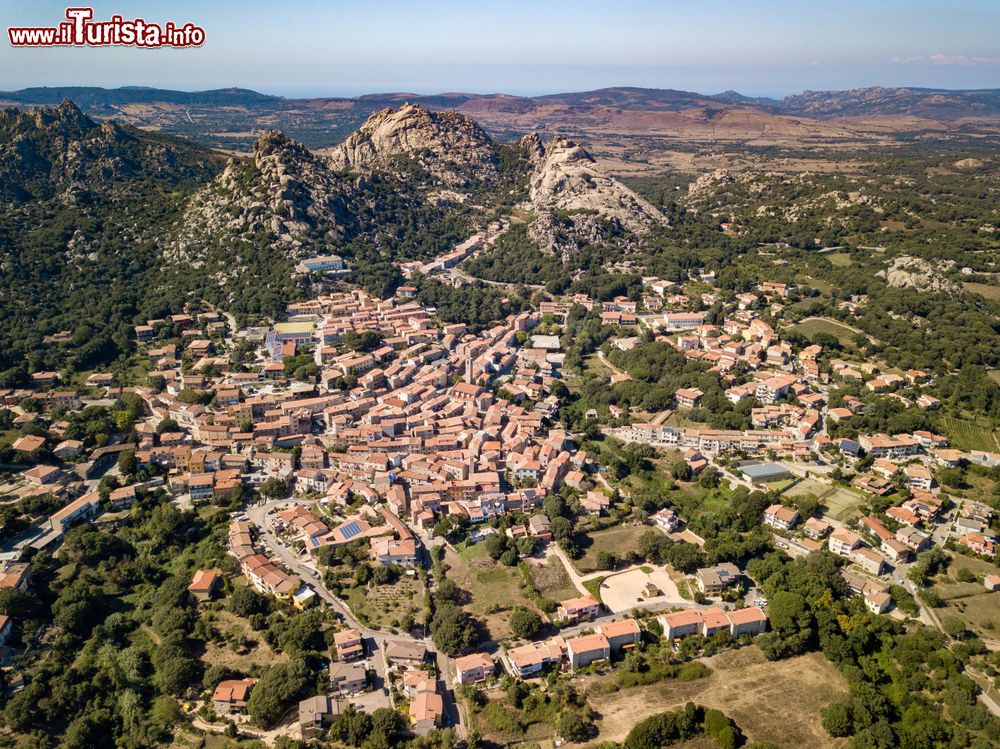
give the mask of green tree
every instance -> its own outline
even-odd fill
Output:
[[[592,727],[592,725],[585,721],[577,712],[566,710],[560,716],[557,725],[557,731],[559,735],[567,741],[580,742],[586,739]]]
[[[253,688],[247,707],[247,712],[259,726],[269,727],[278,721],[282,716],[303,694],[309,683],[309,670],[301,659],[294,657],[286,663],[276,664],[268,669]]]
[[[542,621],[538,613],[525,607],[517,607],[511,614],[509,622],[511,629],[516,636],[528,639],[535,637],[541,629],[542,625]]]
[[[824,728],[831,736],[838,737],[850,736],[853,732],[853,722],[851,718],[849,704],[845,702],[834,702],[827,706],[822,711],[822,724]]]
[[[470,616],[464,611],[453,603],[445,602],[437,607],[431,622],[432,638],[438,649],[449,655],[454,655],[475,644],[478,640],[475,626]]]
[[[277,499],[287,496],[288,492],[288,485],[283,481],[275,477],[270,477],[263,482],[260,488],[260,493],[264,496],[270,499]]]

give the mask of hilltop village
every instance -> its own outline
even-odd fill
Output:
[[[393,730],[423,736],[448,727],[461,739],[518,732],[487,706],[498,689],[524,700],[541,688],[555,707],[554,734],[573,742],[597,735],[591,710],[554,686],[553,675],[579,689],[601,674],[622,686],[696,667],[699,658],[756,644],[769,656],[782,657],[798,635],[793,601],[756,562],[775,552],[789,559],[831,554],[854,611],[945,628],[926,579],[948,557],[968,560],[966,583],[984,592],[1000,589],[1000,571],[994,568],[996,518],[986,498],[960,488],[982,485],[1000,464],[997,452],[957,449],[947,438],[897,415],[934,412],[941,404],[929,373],[837,354],[836,337],[788,335],[781,314],[798,292],[792,284],[769,281],[738,295],[715,288],[709,272],[684,285],[647,277],[640,294],[597,300],[582,294],[552,297],[483,329],[443,321],[406,284],[385,300],[349,287],[288,306],[286,318],[266,326],[239,326],[227,311],[191,303],[185,312],[136,326],[142,384],[123,385],[123,373],[94,372],[70,386],[57,372],[34,372],[30,387],[0,392],[4,422],[18,436],[3,447],[10,472],[0,489],[6,514],[0,586],[31,596],[38,560],[76,558],[87,527],[113,534],[133,523],[139,509],[163,504],[215,523],[214,548],[172,570],[187,582],[175,605],[231,633],[216,635],[245,657],[208,658],[203,683],[183,684],[184,709],[199,728],[274,741],[275,735],[309,739],[344,730],[346,716],[392,714]],[[295,651],[280,632],[251,647],[269,610],[318,641],[326,661],[295,689],[281,691],[268,667],[274,651]],[[24,673],[45,653],[46,631],[28,631],[29,615],[0,615],[1,657],[11,695],[31,686]],[[675,384],[658,408],[628,397],[588,401],[588,382],[605,394],[668,377]],[[447,274],[484,243],[481,238],[414,272]],[[304,260],[300,272],[343,274],[339,257]],[[705,521],[707,506],[733,506],[726,526]],[[583,335],[598,339],[588,352],[579,346]]]

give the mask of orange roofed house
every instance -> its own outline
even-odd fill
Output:
[[[488,654],[479,652],[467,655],[455,659],[456,673],[456,683],[461,684],[467,684],[476,683],[488,680],[495,673],[495,666],[493,660]]]
[[[212,596],[221,586],[221,578],[219,570],[214,568],[207,570],[197,570],[194,575],[191,584],[187,587],[190,594],[197,602],[205,602],[210,600]]]
[[[762,610],[756,607],[750,607],[734,611],[724,611],[718,608],[712,608],[701,610],[686,610],[658,616],[656,620],[660,623],[665,639],[672,640],[695,634],[709,637],[720,631],[727,631],[733,639],[746,635],[756,635],[766,631],[768,619]]]
[[[360,659],[364,654],[364,650],[362,634],[358,629],[347,629],[337,632],[334,636],[334,643],[338,659],[345,662]]]
[[[570,638],[566,642],[568,659],[571,668],[575,669],[583,667],[599,660],[606,660],[610,657],[611,647],[607,637],[602,634],[597,633]]]
[[[409,707],[409,714],[414,726],[414,731],[419,735],[425,735],[441,725],[444,713],[444,705],[442,696],[435,692],[422,692],[414,698]]]
[[[559,619],[574,622],[593,619],[599,614],[600,604],[592,595],[588,595],[572,599],[566,600],[560,603],[557,609],[557,615]]]
[[[557,637],[549,641],[530,643],[507,650],[504,657],[504,664],[511,675],[523,678],[527,678],[536,674],[548,667],[560,664],[567,645],[561,638]]]
[[[595,630],[606,637],[610,647],[613,652],[623,649],[629,649],[638,644],[641,637],[641,633],[638,623],[635,619],[630,618],[594,626]]]
[[[241,680],[228,680],[220,682],[213,693],[212,702],[216,712],[223,715],[244,712],[253,687],[257,683],[257,679],[246,678]]]

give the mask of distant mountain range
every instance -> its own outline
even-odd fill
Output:
[[[947,122],[1000,118],[1000,89],[970,90],[871,87],[841,91],[807,91],[781,100],[749,97],[730,90],[712,96],[678,90],[622,87],[530,97],[495,94],[447,93],[424,95],[403,92],[371,94],[357,97],[292,99],[236,88],[189,92],[140,87],[109,89],[90,87],[42,87],[0,93],[0,105],[24,107],[53,106],[68,98],[89,115],[100,119],[115,118],[142,127],[185,135],[212,147],[247,151],[260,130],[278,128],[313,148],[332,147],[378,110],[411,102],[432,110],[454,110],[476,118],[492,135],[510,140],[534,130],[559,134],[578,134],[587,130],[607,133],[708,135],[712,137],[750,137],[757,132],[795,132],[802,129],[802,118],[827,121],[823,127],[857,126],[858,119],[906,118],[911,122]]]
[[[499,94],[445,93],[429,95],[402,92],[374,93],[351,98],[329,97],[290,99],[240,88],[231,88],[192,92],[130,86],[113,89],[94,87],[36,87],[0,93],[0,100],[30,106],[53,106],[68,98],[84,109],[159,103],[204,106],[208,105],[282,108],[300,106],[344,105],[363,109],[380,108],[408,101],[433,109],[458,109],[470,102],[492,101],[501,106],[526,109],[553,104],[572,106],[600,106],[634,110],[681,110],[693,107],[729,107],[735,105],[761,108],[775,114],[809,115],[819,117],[838,117],[905,114],[924,117],[949,119],[982,116],[1000,116],[1000,89],[957,90],[907,87],[874,87],[827,91],[806,91],[780,100],[766,97],[750,97],[731,90],[712,95],[672,89],[652,89],[633,87],[614,87],[582,92],[561,93],[528,97]]]

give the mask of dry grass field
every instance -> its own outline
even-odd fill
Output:
[[[614,676],[603,676],[590,679],[586,689],[588,701],[600,713],[598,741],[622,741],[633,725],[652,714],[681,707],[690,701],[721,710],[735,721],[751,742],[772,742],[783,749],[835,749],[844,745],[844,740],[831,738],[820,725],[820,712],[823,707],[847,695],[846,683],[837,671],[821,654],[813,653],[782,661],[768,662],[757,648],[750,647],[719,654],[703,661],[714,672],[706,678],[687,682],[670,681],[608,693],[606,688]]]
[[[565,600],[579,595],[579,591],[573,584],[565,567],[560,558],[554,556],[550,557],[539,567],[537,560],[527,560],[530,566],[532,581],[542,596],[555,601]]]
[[[450,549],[446,551],[444,562],[449,568],[446,576],[470,596],[464,608],[483,623],[493,639],[499,639],[510,636],[511,632],[508,623],[510,614],[515,607],[520,606],[535,609],[534,603],[524,595],[521,589],[522,579],[519,568],[505,566],[491,559],[486,552],[483,543],[460,550],[460,554],[454,554]]]
[[[207,643],[202,659],[206,666],[218,665],[225,666],[244,672],[261,671],[274,664],[287,660],[287,654],[274,652],[265,640],[251,628],[247,621],[225,610],[219,610],[212,613],[217,628],[229,639],[245,638],[246,648],[238,651],[226,645],[220,646],[213,642]]]
[[[575,560],[574,565],[581,574],[587,574],[598,570],[596,560],[599,552],[604,551],[615,554],[621,557],[627,552],[635,549],[640,536],[651,528],[644,525],[631,525],[614,527],[588,534],[592,543],[586,550],[584,555],[579,560]]]

